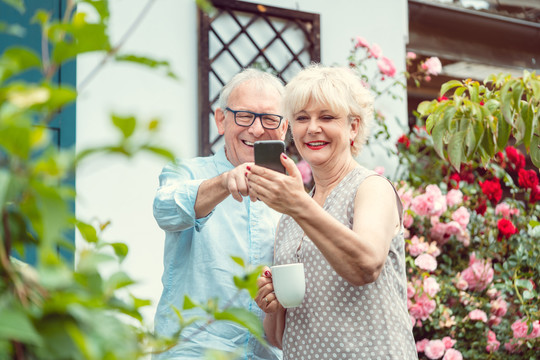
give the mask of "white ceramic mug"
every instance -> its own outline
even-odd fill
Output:
[[[290,264],[278,265],[271,267],[273,285],[275,294],[278,300],[284,308],[290,308],[299,306],[302,302],[305,294],[305,280],[304,267],[303,263],[294,263]]]

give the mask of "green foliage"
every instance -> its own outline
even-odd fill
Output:
[[[461,81],[453,80],[442,85],[440,93],[441,98],[419,104],[418,114],[426,120],[427,131],[433,136],[436,152],[443,158],[448,159],[454,168],[459,169],[460,164],[475,160],[485,165],[512,140],[518,145],[523,144],[535,166],[540,169],[540,76],[524,71],[523,76],[518,78],[503,74],[489,76],[482,84],[469,79]]]
[[[77,1],[93,10],[90,22],[84,12],[74,12],[76,1],[68,0],[65,13],[61,19],[52,19],[47,9],[37,11],[33,19],[40,25],[44,43],[49,45],[48,53],[38,54],[34,50],[19,46],[11,47],[0,54],[0,359],[135,359],[146,357],[152,349],[164,350],[176,344],[178,339],[157,339],[145,326],[140,310],[151,302],[134,296],[129,290],[134,281],[122,268],[122,262],[128,254],[128,247],[123,242],[108,242],[105,235],[109,222],[101,224],[77,218],[72,207],[77,197],[72,182],[77,166],[95,154],[131,157],[146,152],[171,160],[175,157],[169,150],[160,146],[156,138],[160,120],[152,119],[146,123],[129,114],[111,114],[111,122],[118,135],[116,143],[86,149],[76,154],[73,148],[58,148],[47,126],[66,107],[74,103],[78,94],[73,87],[51,81],[61,66],[82,53],[100,52],[104,61],[90,74],[95,75],[107,60],[127,61],[156,70],[164,70],[167,76],[176,78],[168,63],[140,56],[119,54],[120,47],[111,45],[108,34],[109,11],[108,1],[88,0]],[[263,333],[259,319],[247,310],[218,305],[218,299],[211,299],[205,306],[186,300],[186,307],[199,307],[206,312],[203,322],[232,321],[244,326],[262,341]],[[261,269],[250,269],[238,261],[245,273],[234,279],[241,292],[246,289],[253,294],[253,284]],[[70,239],[76,230],[85,243],[78,251],[75,265],[60,253],[74,254],[75,249]],[[1,22],[0,31],[10,34],[22,34],[18,25]],[[39,70],[43,76],[35,82],[24,81],[22,75],[29,70]],[[24,1],[19,0],[1,0],[21,13],[25,11]],[[181,311],[177,311],[181,327],[194,326],[199,319],[184,319]],[[13,254],[25,260],[30,250],[36,253],[36,264],[31,265],[16,259]],[[91,77],[81,83],[86,84]]]

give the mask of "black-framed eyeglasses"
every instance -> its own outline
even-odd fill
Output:
[[[260,119],[262,127],[269,130],[277,129],[280,126],[283,116],[278,115],[274,114],[262,113],[257,113],[245,110],[233,110],[226,106],[226,110],[227,110],[233,113],[235,123],[239,126],[245,127],[249,127],[253,124],[257,117]]]

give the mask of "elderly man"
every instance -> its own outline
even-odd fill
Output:
[[[219,297],[221,307],[226,304],[251,310],[262,319],[264,315],[246,292],[238,293],[233,283],[232,276],[240,270],[230,256],[239,256],[252,265],[272,264],[274,235],[279,215],[261,202],[250,202],[245,167],[254,161],[254,141],[284,139],[288,124],[286,119],[279,115],[283,86],[277,78],[267,73],[252,69],[246,69],[235,76],[221,91],[219,105],[215,112],[215,119],[219,134],[224,135],[225,145],[213,156],[196,158],[167,165],[160,175],[160,184],[154,202],[154,217],[165,232],[164,272],[162,277],[163,291],[157,310],[155,320],[156,334],[172,337],[178,330],[179,321],[172,307],[182,309],[185,294],[197,302],[206,302],[209,298]],[[154,359],[201,359],[207,349],[215,349],[229,352],[238,351],[241,359],[281,359],[281,353],[278,349],[261,345],[246,329],[229,322],[215,322],[206,327],[190,326],[182,332],[178,345],[164,353],[156,355]],[[182,313],[186,317],[201,314],[195,309]]]

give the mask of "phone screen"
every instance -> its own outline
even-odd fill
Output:
[[[254,143],[255,164],[266,167],[284,174],[286,173],[284,166],[281,164],[280,155],[285,152],[285,143],[280,140],[268,140],[266,141],[258,141]]]

